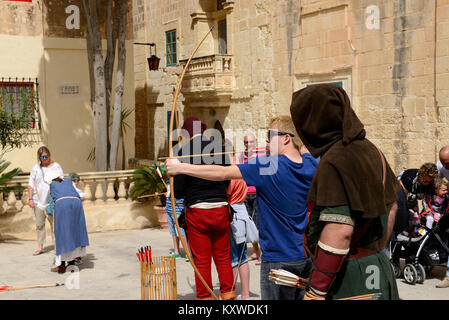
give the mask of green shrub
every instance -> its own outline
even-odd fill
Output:
[[[165,181],[169,180],[164,165],[158,165],[156,161],[150,166],[144,166],[140,168],[135,169],[132,177],[130,180],[131,184],[133,181],[134,185],[129,189],[129,195],[132,200],[140,200],[139,197],[147,195],[151,195],[157,193],[161,193],[166,191]],[[156,171],[157,168],[159,168],[162,175],[163,181],[159,176]],[[159,198],[164,206],[165,204],[165,196]],[[144,199],[151,199],[149,198],[141,198]]]
[[[24,188],[18,185],[17,186],[13,186],[5,187],[6,183],[10,181],[13,177],[17,176],[21,171],[21,169],[17,168],[7,172],[5,172],[6,169],[11,163],[5,160],[0,160],[0,193],[8,194],[11,191],[21,192]]]

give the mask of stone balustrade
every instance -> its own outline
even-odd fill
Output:
[[[233,55],[217,54],[213,55],[193,58],[186,72],[181,91],[185,97],[186,103],[193,107],[229,107],[230,100],[235,84],[232,63]],[[188,60],[180,60],[180,65],[185,65]]]
[[[148,197],[143,202],[131,200],[128,196],[128,191],[132,185],[129,180],[135,170],[126,170],[124,171],[90,172],[79,173],[80,179],[78,188],[84,192],[86,197],[83,204],[88,232],[98,232],[110,230],[116,230],[137,229],[160,226],[154,206],[160,204],[158,197]],[[36,238],[35,218],[34,211],[28,204],[28,186],[29,176],[17,176],[8,185],[20,185],[24,188],[22,192],[11,192],[6,195],[0,195],[0,240],[9,239],[21,239],[32,240]],[[47,235],[52,234],[47,223]]]
[[[216,54],[214,55],[206,56],[194,58],[192,59],[188,69],[187,68],[186,76],[192,76],[203,73],[210,73],[231,72],[231,67],[232,59],[233,55],[221,54]],[[185,65],[188,60],[180,60],[180,65]]]
[[[79,173],[80,179],[78,186],[85,194],[85,204],[92,205],[102,205],[110,203],[128,201],[128,191],[130,186],[129,179],[133,175],[133,170],[125,170],[123,171],[89,172]],[[28,186],[29,176],[19,176],[14,178],[5,186],[19,185],[25,188],[20,193],[11,191],[6,197],[6,201],[4,200],[5,196],[0,196],[0,214],[4,212],[17,212],[24,209],[28,206]]]

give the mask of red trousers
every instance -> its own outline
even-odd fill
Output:
[[[211,273],[211,258],[213,257],[218,274],[220,285],[220,290],[221,294],[233,291],[233,274],[230,255],[230,242],[229,238],[230,232],[230,224],[228,206],[214,209],[203,209],[187,208],[186,216],[187,220],[187,237],[193,256],[194,261],[200,273],[210,288],[213,289]],[[195,273],[197,297],[202,299],[212,296]]]

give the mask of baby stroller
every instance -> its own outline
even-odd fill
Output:
[[[402,274],[407,284],[424,283],[426,277],[426,273],[429,274],[436,265],[446,265],[449,253],[449,247],[445,244],[448,236],[449,220],[449,216],[444,216],[439,221],[432,229],[426,227],[423,223],[419,224],[407,235],[403,232],[396,235],[394,239],[390,242],[391,262],[396,278],[400,278]],[[405,266],[401,271],[400,262],[400,258],[405,259]]]

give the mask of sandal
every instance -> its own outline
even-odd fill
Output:
[[[34,257],[35,256],[39,255],[43,253],[43,250],[35,250],[37,251],[33,252]]]

